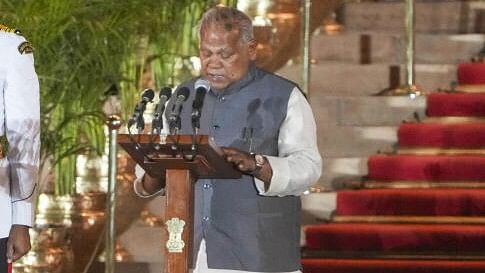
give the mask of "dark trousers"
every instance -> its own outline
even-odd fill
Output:
[[[0,273],[7,273],[7,262],[6,251],[7,239],[9,238],[4,238],[0,239]]]

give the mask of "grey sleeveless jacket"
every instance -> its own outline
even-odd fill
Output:
[[[300,270],[300,198],[296,196],[270,197],[259,195],[252,176],[244,175],[239,179],[199,179],[195,185],[194,226],[194,247],[193,251],[194,261],[202,238],[206,241],[209,268],[267,272],[286,272]],[[211,91],[206,94],[201,119],[201,134],[209,134],[218,146],[233,147],[250,152],[273,156],[278,156],[278,139],[279,129],[286,116],[288,101],[295,84],[278,76],[261,70],[252,65],[245,77],[221,92]],[[194,79],[181,85],[188,87],[191,91],[189,99],[184,105],[181,116],[183,134],[191,134],[191,105],[195,96]]]

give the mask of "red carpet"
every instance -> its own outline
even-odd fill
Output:
[[[426,113],[428,117],[435,117],[458,116],[485,117],[485,93],[459,93],[455,94],[443,93],[434,93],[427,96],[427,106]]]
[[[485,155],[461,155],[453,154],[436,156],[428,155],[373,155],[368,158],[368,175],[363,180],[386,183],[373,183],[378,186],[390,182],[410,182],[407,186],[416,185],[416,189],[410,188],[343,190],[337,192],[337,206],[335,214],[343,222],[307,226],[305,230],[306,239],[305,254],[307,258],[302,260],[303,273],[485,273],[485,225],[477,224],[479,218],[485,216],[485,188],[459,188],[460,182],[485,183]],[[480,123],[481,119],[455,119],[453,124],[429,123],[405,123],[400,126],[398,132],[399,148],[485,149],[485,123]],[[485,117],[485,93],[435,93],[428,96],[426,113],[428,117]],[[458,80],[460,85],[485,85],[485,64],[467,63],[458,66]],[[454,188],[420,188],[422,182],[454,182],[440,185]],[[399,223],[381,222],[372,223],[360,222],[344,222],[349,221],[367,220],[365,218],[392,221]],[[413,217],[426,217],[426,224],[411,224]],[[456,222],[448,224],[439,223],[437,216],[448,216],[447,220]],[[380,216],[410,216],[397,218]],[[433,119],[435,123],[444,119]],[[368,216],[362,219],[356,216]]]
[[[392,181],[394,180],[425,181],[464,181],[485,180],[485,157],[481,156],[424,156],[402,155],[375,155],[368,158],[368,178],[372,180]]]
[[[304,273],[485,273],[485,261],[461,261],[439,260],[390,260],[376,259],[370,260],[348,259],[303,259],[302,264]]]
[[[312,250],[339,251],[367,251],[371,252],[384,251],[403,251],[416,252],[414,251],[445,252],[453,253],[456,255],[465,252],[483,252],[485,248],[485,225],[447,225],[443,224],[439,225],[417,224],[381,224],[349,223],[339,224],[333,223],[324,225],[310,226],[305,230],[306,236],[306,248]]]
[[[388,216],[392,215],[419,216],[485,216],[485,190],[467,189],[374,189],[370,190],[355,190],[339,191],[337,194],[337,202],[336,215],[341,216],[357,215],[362,216],[381,215]]]
[[[461,63],[463,64],[459,64],[457,70],[457,74],[458,84],[464,85],[479,84],[485,84],[485,63]]]
[[[399,128],[398,133],[399,147],[423,147],[458,148],[481,148],[485,147],[485,123],[457,124],[408,123],[404,123]]]

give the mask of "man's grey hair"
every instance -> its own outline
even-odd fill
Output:
[[[231,31],[235,28],[239,30],[240,34],[240,38],[241,42],[248,42],[254,39],[253,28],[251,19],[247,15],[240,11],[235,8],[222,6],[217,6],[212,8],[205,12],[199,22],[198,28],[199,40],[202,36],[204,31],[206,31],[208,27],[213,26],[219,26],[223,27],[226,31]]]

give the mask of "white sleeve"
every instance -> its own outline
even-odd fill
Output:
[[[165,188],[161,188],[161,189],[152,194],[147,193],[142,184],[143,178],[146,172],[145,171],[139,164],[136,164],[135,169],[135,177],[136,177],[133,183],[133,187],[134,193],[138,196],[142,198],[147,198],[152,197],[158,195],[164,195],[165,193]],[[168,123],[167,119],[166,119],[165,115],[162,115],[163,128],[161,132],[161,137],[165,137],[169,134]],[[167,105],[169,101],[167,101],[165,105]]]
[[[317,181],[321,174],[322,164],[322,160],[317,147],[316,126],[312,111],[306,99],[300,91],[295,87],[292,92],[289,99],[287,111],[287,115],[280,129],[278,140],[278,156],[267,156],[270,165],[273,173],[269,189],[265,192],[264,182],[256,178],[255,183],[260,195],[271,196],[300,195],[304,192]]]
[[[142,183],[143,179],[144,176],[146,172],[143,169],[139,164],[136,164],[135,170],[135,174],[136,178],[133,185],[133,189],[136,195],[142,198],[149,198],[158,195],[164,195],[165,193],[165,188],[162,187],[161,189],[152,194],[149,194],[144,188]]]
[[[34,64],[33,54],[20,54],[17,48],[18,45],[25,40],[19,36],[18,43],[8,49],[9,51],[8,67],[6,77],[6,85],[4,89],[5,117],[5,131],[9,144],[8,158],[10,169],[12,208],[12,223],[22,225],[32,226],[33,222],[33,211],[34,191],[38,180],[40,144],[40,118],[39,85],[37,75],[35,71]]]

